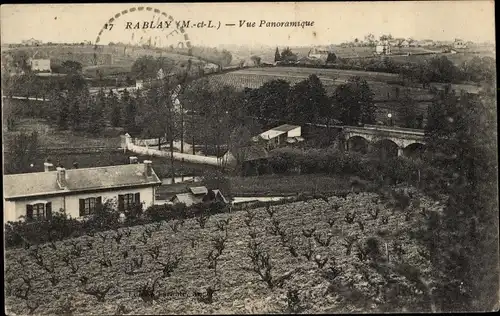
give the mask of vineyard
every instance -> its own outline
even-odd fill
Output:
[[[203,214],[193,218],[118,229],[38,246],[33,245],[6,251],[5,291],[7,311],[12,315],[27,314],[150,314],[268,313],[392,311],[430,311],[432,304],[429,287],[429,254],[412,239],[412,233],[442,207],[414,190],[406,193],[393,190],[389,192],[349,194],[345,198],[333,197],[209,216]]]
[[[257,88],[261,86],[266,82],[279,79],[289,81],[292,85],[306,79],[310,74],[316,74],[321,80],[328,94],[332,94],[337,86],[344,83],[350,78],[354,76],[359,76],[367,80],[370,87],[374,93],[374,100],[385,100],[394,98],[395,90],[396,85],[387,84],[387,81],[396,81],[398,77],[393,74],[344,70],[304,68],[294,68],[279,67],[275,68],[256,68],[249,70],[241,70],[218,75],[210,76],[208,81],[215,87],[219,87],[225,85],[229,85],[241,90],[245,88]],[[429,101],[432,97],[428,90],[409,87],[405,87],[399,86],[402,91],[407,90],[412,98],[418,101]]]

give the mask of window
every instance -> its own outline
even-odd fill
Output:
[[[100,197],[89,197],[91,198],[84,199],[80,199],[79,202],[80,207],[79,208],[79,215],[80,217],[87,216],[91,215],[95,213],[98,206],[102,204],[102,198]]]
[[[132,193],[128,194],[120,195],[118,196],[119,210],[121,211],[128,210],[133,206],[139,203],[140,203],[140,193]]]
[[[37,220],[50,219],[51,217],[51,202],[38,202],[40,203],[28,204],[26,207],[26,218],[29,220]]]

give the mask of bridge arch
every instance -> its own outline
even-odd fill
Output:
[[[402,147],[393,140],[389,138],[382,138],[384,139],[377,140],[374,142],[373,147],[374,151],[383,158],[396,157],[398,156],[399,147],[400,149]]]
[[[347,147],[349,151],[361,152],[361,153],[365,154],[368,152],[369,148],[369,143],[370,143],[368,139],[362,136],[355,135],[350,137],[346,140],[347,142]]]
[[[420,157],[422,156],[424,152],[426,147],[424,143],[420,142],[414,142],[412,143],[407,145],[403,150],[403,155],[406,157]]]

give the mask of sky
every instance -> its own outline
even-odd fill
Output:
[[[185,28],[192,45],[215,47],[222,44],[246,45],[250,46],[265,45],[274,46],[278,45],[299,46],[336,44],[356,38],[363,39],[365,34],[372,33],[377,37],[389,33],[396,37],[420,39],[447,40],[461,39],[474,42],[495,41],[494,24],[494,1],[472,1],[376,2],[364,2],[248,3],[205,3],[101,4],[57,4],[1,5],[1,43],[16,43],[32,38],[46,42],[75,42],[90,41],[94,43],[105,23],[118,12],[138,6],[150,6],[172,16],[176,21],[183,20],[197,22],[212,20],[212,24],[222,23],[220,28]],[[158,21],[169,19],[151,11],[144,11],[125,14],[114,20],[112,29],[104,30],[99,40],[106,45],[108,41],[131,43],[150,37],[156,38],[164,44],[177,44],[185,39],[179,34],[173,33],[167,37],[174,29],[172,24],[169,29],[160,30],[156,29],[138,30],[126,29],[127,21],[133,25],[154,19]],[[314,21],[313,26],[297,27],[258,27],[262,20],[269,21]],[[239,27],[240,20],[257,23],[255,27]],[[235,26],[224,26],[232,22]]]

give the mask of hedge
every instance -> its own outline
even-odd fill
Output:
[[[361,178],[383,184],[409,183],[433,190],[442,190],[446,185],[446,177],[444,173],[438,169],[427,164],[422,160],[403,157],[396,157],[388,159],[380,159],[376,157],[353,152],[347,152],[336,149],[332,147],[325,149],[311,149],[305,150],[294,148],[285,147],[276,149],[272,151],[269,159],[269,164],[275,174],[284,174],[292,172],[298,172],[304,174],[321,173],[357,176]]]
[[[142,205],[137,205],[126,211],[124,221],[120,221],[120,214],[117,210],[113,202],[107,202],[97,209],[95,214],[88,218],[81,220],[69,217],[63,210],[54,213],[50,219],[31,221],[27,220],[25,221],[9,222],[5,224],[5,248],[24,246],[28,248],[32,244],[41,244],[71,238],[79,237],[85,235],[92,235],[97,232],[152,223],[163,220],[182,219],[198,216],[202,213],[209,215],[227,211],[227,206],[221,203],[213,203],[209,205],[201,203],[187,207],[183,204],[169,205],[154,205],[143,211]]]
[[[258,201],[231,208],[220,202],[209,204],[198,203],[188,207],[182,203],[176,204],[154,205],[143,211],[141,206],[139,205],[126,212],[126,218],[124,222],[120,221],[120,215],[112,203],[105,203],[91,218],[80,220],[68,217],[64,211],[54,213],[51,219],[36,221],[26,221],[8,222],[5,226],[5,247],[10,248],[23,246],[27,248],[34,244],[41,244],[88,235],[92,236],[97,232],[141,225],[162,221],[178,220],[192,218],[204,214],[208,216],[233,210],[237,210],[284,204],[315,199],[327,199],[322,195],[317,195],[300,194],[295,197],[276,201],[266,202]],[[336,195],[345,197],[349,192],[340,192]]]

